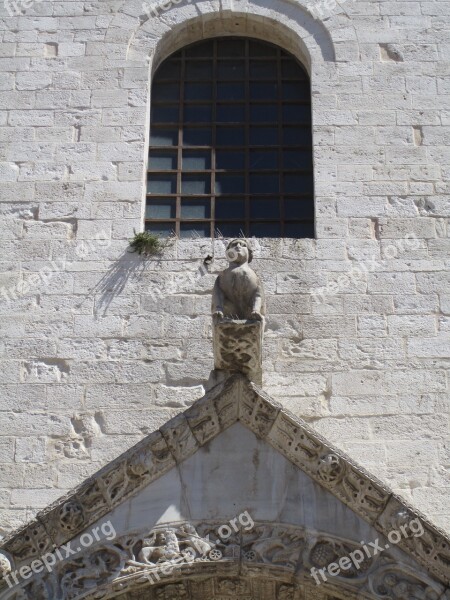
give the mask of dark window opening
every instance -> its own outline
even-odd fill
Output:
[[[314,205],[310,89],[309,78],[303,66],[292,56],[274,45],[250,39],[227,37],[195,43],[175,53],[163,62],[153,78],[151,100],[151,123],[147,186],[146,229],[164,235],[212,237],[225,236],[289,237],[294,238],[314,237]]]

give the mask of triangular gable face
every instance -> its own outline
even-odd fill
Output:
[[[236,374],[193,405],[77,488],[74,492],[38,515],[37,520],[3,541],[1,566],[4,576],[0,589],[0,600],[61,600],[117,598],[124,600],[220,599],[335,600],[351,598],[417,600],[450,600],[450,543],[445,536],[377,481],[244,378]]]

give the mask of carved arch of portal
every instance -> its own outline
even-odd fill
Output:
[[[1,600],[53,600],[58,597],[67,600],[95,600],[116,598],[120,600],[229,600],[233,598],[242,600],[370,600],[394,598],[400,600],[437,600],[446,597],[444,587],[426,573],[400,561],[397,553],[389,551],[361,560],[357,569],[354,565],[319,586],[311,574],[311,568],[320,569],[362,548],[353,541],[283,523],[256,522],[250,527],[242,527],[220,538],[221,522],[177,522],[161,525],[149,531],[126,535],[88,549],[78,558],[62,562],[52,572],[32,581],[18,592],[0,596]]]

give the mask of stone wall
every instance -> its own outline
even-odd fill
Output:
[[[307,64],[312,77],[317,240],[255,240],[254,268],[264,278],[269,312],[265,342],[264,388],[441,525],[449,529],[450,460],[448,375],[450,350],[449,202],[449,86],[448,1],[356,1],[316,4],[312,16],[300,3],[281,0],[255,4],[246,0],[182,2],[147,18],[140,2],[116,0],[82,2],[17,0],[1,7],[0,115],[1,305],[1,352],[0,499],[2,531],[15,527],[200,396],[213,366],[209,312],[210,294],[216,273],[224,266],[224,241],[183,240],[167,245],[161,260],[146,261],[126,251],[129,238],[142,227],[145,155],[148,137],[150,72],[157,62],[182,45],[211,35],[240,34],[267,39],[294,53]],[[215,256],[211,266],[204,266],[206,255]]]

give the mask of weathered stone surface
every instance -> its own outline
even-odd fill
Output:
[[[447,2],[398,2],[286,4],[273,0],[266,6],[250,1],[243,12],[232,10],[232,3],[176,3],[148,19],[143,18],[142,3],[18,2],[18,14],[3,8],[0,68],[0,180],[0,212],[3,217],[0,298],[0,431],[8,440],[2,467],[6,503],[2,510],[2,528],[26,518],[26,510],[10,506],[11,489],[37,490],[31,475],[23,480],[23,463],[15,462],[15,477],[7,469],[17,439],[16,462],[25,457],[42,458],[42,438],[46,438],[45,462],[60,472],[66,462],[103,461],[134,443],[149,424],[123,418],[128,408],[151,412],[154,406],[180,411],[201,394],[185,389],[206,384],[213,363],[208,301],[215,277],[225,265],[223,240],[180,240],[158,260],[145,265],[124,253],[142,214],[146,150],[142,147],[148,127],[150,74],[156,63],[176,48],[212,35],[245,34],[276,43],[303,61],[311,75],[317,239],[254,239],[255,269],[264,281],[270,315],[263,358],[266,389],[281,403],[310,420],[339,446],[367,438],[369,443],[357,456],[431,517],[449,529],[448,503],[440,491],[450,486],[445,455],[434,450],[448,447],[448,416],[449,250],[449,155]],[[76,414],[83,411],[100,421],[89,446],[74,428]],[[399,439],[410,444],[412,435],[422,451],[393,455]],[[52,467],[41,472],[43,490],[53,485]],[[424,444],[430,443],[429,466],[424,466]],[[104,430],[98,412],[107,413]],[[204,271],[206,255],[215,257]],[[373,464],[373,454],[385,458]]]

